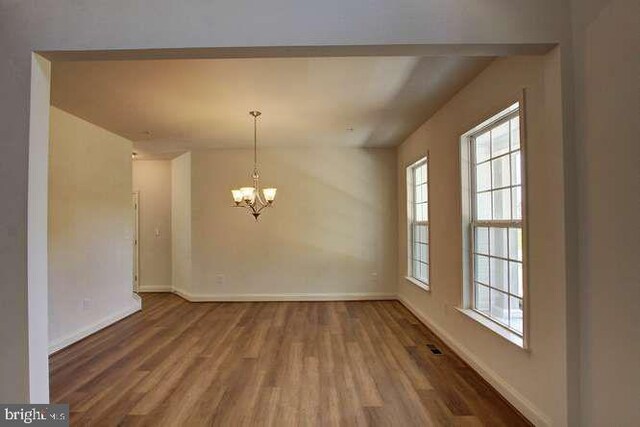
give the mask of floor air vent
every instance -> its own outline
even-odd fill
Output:
[[[441,350],[439,348],[432,344],[427,344],[427,346],[432,353],[436,355],[441,355],[443,354]]]

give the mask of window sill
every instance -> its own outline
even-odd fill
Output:
[[[425,291],[430,292],[430,287],[429,285],[409,276],[405,276],[405,279],[409,282]]]
[[[508,328],[503,327],[471,309],[456,307],[457,310],[469,318],[481,324],[489,329],[509,342],[526,351],[528,351],[528,347],[525,347],[523,338],[512,332]]]

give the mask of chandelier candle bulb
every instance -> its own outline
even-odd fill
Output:
[[[253,187],[241,187],[240,190],[242,194],[243,199],[247,202],[251,202],[252,203],[255,199],[255,188]]]
[[[269,203],[272,203],[274,200],[276,195],[277,189],[275,188],[267,188],[263,189],[263,192],[265,200]]]
[[[243,195],[242,191],[237,189],[232,189],[234,190],[231,190],[233,198],[235,203],[238,204],[243,201]]]

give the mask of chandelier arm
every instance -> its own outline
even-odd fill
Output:
[[[261,211],[268,207],[269,207],[272,205],[264,204],[258,209],[257,213],[261,213]]]
[[[242,207],[245,207],[249,212],[253,213],[257,213],[255,206],[250,204],[246,204]]]
[[[234,205],[232,205],[232,207],[239,208],[244,208],[252,212],[257,212],[256,207],[257,206],[261,206],[264,204],[260,203],[259,205],[256,203],[250,204],[252,203],[247,203],[245,200]]]
[[[256,195],[256,199],[258,200],[261,205],[266,205],[268,204],[266,200],[266,199],[263,198],[263,195],[260,186],[259,180],[259,176],[256,169],[254,172],[253,178],[255,191]]]

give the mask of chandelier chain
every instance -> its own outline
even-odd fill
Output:
[[[253,172],[254,178],[258,176],[258,172],[257,145],[257,119],[260,114],[259,112],[252,112],[251,115],[253,116],[254,122],[254,165]]]

